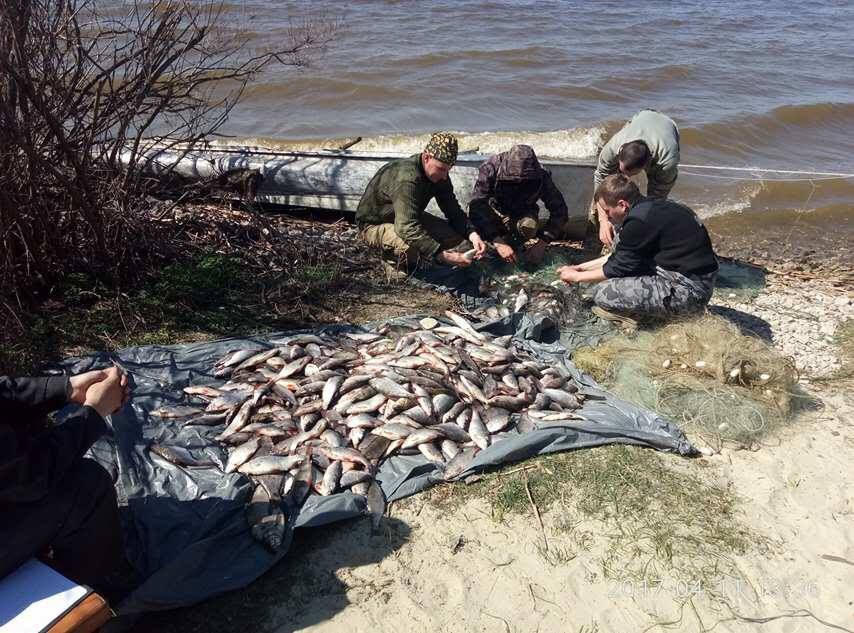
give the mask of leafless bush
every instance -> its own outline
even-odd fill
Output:
[[[102,12],[94,0],[0,0],[0,277],[4,295],[24,298],[70,270],[84,270],[121,279],[162,250],[155,222],[151,222],[145,199],[154,184],[137,168],[152,145],[189,148],[217,133],[248,83],[270,63],[299,67],[330,42],[336,31],[336,21],[323,17],[294,25],[281,50],[251,50],[238,28],[226,28],[222,5],[172,0],[111,2],[112,12]]]

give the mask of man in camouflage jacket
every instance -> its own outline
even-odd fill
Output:
[[[462,252],[468,250],[467,237],[475,251],[474,258],[481,258],[487,247],[467,218],[455,196],[448,174],[456,160],[458,146],[456,137],[446,133],[435,133],[431,138],[424,151],[411,157],[389,162],[378,171],[369,183],[355,212],[360,238],[370,246],[381,249],[385,258],[395,260],[398,265],[409,267],[439,263],[466,267],[472,262]],[[427,212],[426,207],[434,197],[447,221]]]
[[[549,172],[541,166],[532,148],[527,145],[515,145],[508,151],[492,156],[480,166],[469,207],[470,219],[483,239],[492,242],[502,259],[509,262],[516,261],[516,248],[523,247],[525,258],[537,264],[543,257],[547,243],[559,236],[568,218],[567,206],[561,193],[554,184]],[[542,200],[549,213],[549,220],[545,222],[539,220],[538,200]]]

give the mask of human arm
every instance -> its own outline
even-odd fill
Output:
[[[569,266],[564,268],[569,268],[574,269],[580,271],[585,271],[592,270],[596,268],[601,268],[604,264],[609,258],[610,254],[599,257],[593,260],[588,261],[581,264]]]
[[[415,182],[404,182],[397,186],[391,197],[394,210],[394,225],[395,233],[407,244],[416,248],[424,258],[435,258],[441,250],[440,244],[427,233],[418,217],[426,206],[427,200]]]
[[[653,157],[652,167],[647,172],[647,197],[661,199],[667,198],[678,177],[678,166],[680,159],[679,134],[674,130],[674,134],[663,139],[657,147]]]
[[[541,198],[549,213],[549,219],[547,223],[540,232],[543,239],[548,242],[558,239],[563,234],[568,218],[568,210],[564,197],[553,181],[549,173],[545,172],[541,189]]]
[[[609,247],[613,247],[615,231],[613,225],[605,212],[597,209],[597,215],[599,227],[599,240],[605,245]]]
[[[648,174],[647,189],[647,193],[649,198],[663,199],[667,198],[677,179],[678,175],[678,167],[674,164],[672,167],[663,169],[659,167]]]
[[[0,403],[7,406],[10,400],[17,402],[22,409],[5,406],[0,411],[0,501],[26,502],[38,500],[61,479],[68,470],[108,428],[103,417],[116,411],[127,398],[127,378],[115,369],[87,373],[70,379],[66,377],[0,379]],[[31,427],[34,414],[58,408],[69,402],[69,391],[76,402],[82,398],[82,406],[73,411],[59,424],[48,429],[32,428],[23,432],[11,430],[29,422]],[[51,405],[36,411],[39,402]],[[90,381],[96,377],[104,378],[96,383]],[[13,414],[23,413],[27,420]],[[86,384],[85,395],[81,389]]]
[[[501,259],[506,262],[511,263],[515,263],[517,260],[514,249],[508,244],[505,237],[501,236],[497,236],[493,239],[492,244]]]
[[[597,160],[597,165],[594,174],[594,193],[604,179],[608,176],[619,172],[619,166],[618,155],[619,147],[616,135],[602,148]]]
[[[52,376],[36,378],[22,378],[0,377],[0,415],[11,423],[17,426],[23,426],[42,420],[47,414],[60,408],[68,402],[69,386],[69,380],[67,376]]]
[[[477,231],[461,207],[454,192],[450,179],[445,180],[436,184],[435,198],[438,206],[447,219],[448,223],[453,230],[461,236],[468,236],[473,232]]]
[[[560,279],[566,283],[593,282],[603,281],[607,278],[603,271],[602,265],[588,270],[578,270],[577,267],[567,266],[556,269]]]

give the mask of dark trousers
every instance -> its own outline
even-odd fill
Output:
[[[0,504],[0,577],[5,576],[33,556],[41,556],[43,561],[71,580],[98,589],[107,575],[116,569],[122,559],[122,543],[117,502],[112,478],[108,472],[95,461],[81,458],[65,475],[60,484],[40,501],[22,504]],[[51,552],[49,559],[42,555]]]

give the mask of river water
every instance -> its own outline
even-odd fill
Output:
[[[671,116],[680,127],[683,166],[672,196],[694,207],[720,235],[821,249],[847,249],[854,232],[854,178],[691,168],[684,164],[854,174],[854,3],[829,0],[738,2],[706,0],[619,2],[499,2],[494,0],[322,2],[324,3],[251,1],[226,5],[226,19],[248,32],[253,47],[280,45],[290,26],[319,11],[341,20],[341,30],[327,51],[306,70],[272,69],[250,87],[223,129],[237,141],[284,147],[332,147],[355,135],[365,139],[353,149],[418,151],[431,130],[442,129],[460,132],[462,149],[478,147],[481,153],[503,151],[516,142],[529,143],[542,157],[593,158],[603,142],[637,111],[650,106]]]

